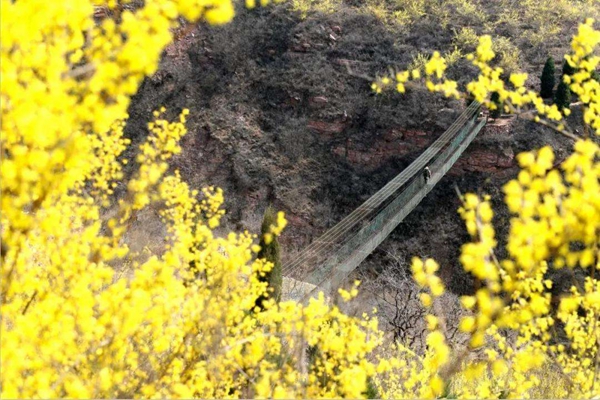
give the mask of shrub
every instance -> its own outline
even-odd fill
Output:
[[[427,54],[419,52],[412,59],[408,67],[409,70],[423,70],[425,65],[430,57]]]
[[[532,396],[541,385],[559,386],[553,397],[598,397],[598,323],[600,314],[597,241],[600,222],[600,149],[592,140],[578,141],[560,171],[552,169],[554,155],[549,147],[517,157],[523,171],[503,188],[512,219],[506,259],[498,260],[489,199],[465,194],[460,212],[472,240],[462,248],[461,264],[479,280],[476,294],[460,299],[466,312],[459,327],[469,340],[468,349],[453,348],[445,334],[444,320],[433,314],[444,291],[434,260],[414,259],[411,266],[423,306],[427,308],[427,352],[421,357],[402,345],[385,357],[374,353],[383,340],[375,319],[354,319],[326,304],[323,293],[308,303],[262,301],[263,313],[252,312],[268,286],[257,278],[267,267],[256,255],[255,237],[247,232],[219,237],[214,234],[222,216],[223,192],[217,188],[191,190],[176,171],[169,172],[168,160],[181,150],[177,142],[186,132],[186,109],[167,119],[167,110],[156,111],[146,142],[140,146],[132,177],[123,183],[127,193],[117,201],[112,189],[123,177],[121,155],[129,142],[122,137],[128,103],[143,78],[153,73],[180,15],[219,24],[231,20],[233,7],[227,0],[146,2],[133,12],[116,5],[115,18],[94,24],[92,2],[18,2],[2,1],[2,158],[0,172],[2,239],[1,263],[0,384],[3,398],[44,397],[102,398],[143,397],[278,397],[359,397],[370,394],[369,377],[382,397],[436,397],[448,392],[463,397]],[[508,89],[488,62],[494,57],[489,38],[483,38],[473,58],[482,75],[467,86],[478,101],[489,104],[492,91],[512,109],[533,103],[546,124],[564,133],[557,107],[545,106],[535,94],[520,91],[526,76],[515,73],[509,78],[516,89]],[[121,240],[136,212],[156,205],[167,230],[164,249],[139,262]],[[586,270],[585,281],[560,297],[557,310],[551,310],[549,268]],[[600,135],[598,86],[579,68],[583,85],[569,85],[587,106],[584,117]],[[600,35],[589,22],[581,26],[569,57],[577,67],[585,60],[595,69],[599,60],[585,58],[600,42]],[[444,79],[444,60],[436,52],[424,67],[428,88],[458,97],[457,85]],[[566,383],[558,385],[538,379],[553,364]],[[552,344],[552,331],[559,321],[564,327],[565,343]],[[270,233],[277,236],[286,224],[280,216]],[[307,369],[307,348],[319,348]],[[347,301],[357,294],[354,289],[339,292]],[[397,74],[400,80],[418,79],[419,74]],[[465,383],[449,392],[448,386],[461,378]],[[199,272],[196,278],[188,268],[191,262]],[[100,218],[111,207],[116,216]]]
[[[490,117],[495,119],[500,117],[502,113],[502,108],[503,106],[500,100],[500,96],[498,92],[493,92],[490,97],[490,101],[493,106],[493,107],[490,112]]]
[[[453,40],[453,44],[457,46],[461,49],[467,51],[473,51],[476,47],[478,43],[478,36],[474,29],[469,27],[462,27],[459,31],[455,31]]]
[[[341,6],[341,0],[325,0],[321,1],[311,0],[292,0],[292,4],[293,10],[299,12],[302,18],[306,18],[310,13],[318,12],[323,13],[332,13]]]
[[[570,107],[571,97],[571,92],[568,84],[563,81],[561,81],[558,86],[554,99],[554,103],[560,110],[564,109],[568,109]]]
[[[540,94],[542,98],[553,98],[555,82],[555,69],[553,57],[549,57],[546,62],[544,66],[540,80],[541,80],[541,87]]]
[[[519,71],[521,54],[519,48],[515,46],[509,38],[503,37],[498,37],[493,43],[493,51],[497,54],[498,60],[498,66],[502,68],[505,74],[509,74],[513,72]]]
[[[259,281],[264,282],[268,285],[269,294],[259,297],[256,302],[257,306],[262,307],[262,303],[270,297],[277,302],[281,300],[282,280],[282,266],[280,257],[280,246],[277,237],[273,235],[272,228],[278,226],[278,215],[270,205],[265,211],[261,228],[261,239],[259,244],[260,248],[257,257],[266,261],[270,265],[270,270],[259,275]],[[279,218],[284,217],[280,213]]]

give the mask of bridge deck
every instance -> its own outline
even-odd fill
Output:
[[[306,296],[311,296],[321,291],[327,293],[338,287],[349,274],[374,250],[384,241],[387,237],[422,200],[433,188],[452,166],[485,124],[485,119],[474,125],[470,124],[466,126],[468,133],[452,152],[449,147],[430,167],[433,174],[427,183],[420,174],[383,210],[355,235],[347,241],[341,249],[324,264],[316,268],[314,272],[307,276],[304,281],[316,286]]]
[[[451,167],[485,124],[485,119],[475,123],[480,104],[472,102],[447,131],[443,134],[412,163],[404,170],[364,203],[314,242],[291,261],[284,264],[283,274],[316,286],[310,291],[309,296],[319,291],[328,291],[337,287],[395,228],[419,203]],[[425,165],[431,170],[431,177],[426,183],[423,173]]]

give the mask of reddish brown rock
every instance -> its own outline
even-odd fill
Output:
[[[514,154],[511,148],[500,151],[496,150],[478,149],[465,152],[457,161],[449,172],[452,175],[456,175],[465,171],[482,172],[492,173],[498,175],[510,168],[514,166]]]
[[[413,150],[412,146],[409,144],[404,142],[398,141],[399,142],[390,143],[390,144],[386,146],[387,153],[390,157],[395,156],[402,156],[408,153],[412,150]]]
[[[408,137],[423,136],[427,136],[428,134],[426,132],[418,130],[410,130],[400,129],[400,131],[404,133],[404,136]]]
[[[286,213],[286,218],[290,224],[291,223],[294,226],[304,226],[308,225],[306,220],[302,217],[298,215],[296,215],[292,213]]]
[[[498,160],[498,155],[484,150],[476,150],[468,155],[467,161],[469,165],[482,168],[490,167],[496,167]]]
[[[364,149],[360,148],[356,149],[350,140],[346,145],[338,145],[331,150],[336,156],[343,157],[348,163],[370,170],[375,169],[380,167],[393,157],[400,157],[415,149],[409,144],[401,141],[389,142],[380,141],[375,143],[372,147]]]
[[[316,107],[321,106],[328,103],[328,99],[326,97],[322,96],[317,96],[309,99],[309,103],[312,107]]]
[[[334,63],[340,65],[347,65],[352,61],[348,59],[338,58],[333,60]]]
[[[400,130],[403,134],[403,140],[419,148],[427,146],[430,142],[430,140],[427,133],[423,131],[417,130]]]
[[[309,121],[307,126],[311,129],[315,130],[320,133],[325,134],[337,134],[343,132],[346,127],[346,123],[342,122],[335,122],[313,121]]]
[[[301,43],[303,44],[291,46],[290,50],[293,52],[302,53],[306,53],[311,46],[307,43]]]
[[[422,148],[426,146],[430,143],[430,141],[427,137],[419,136],[413,136],[409,137],[406,137],[406,141],[418,148]]]
[[[507,150],[503,151],[503,154],[499,157],[498,162],[498,167],[505,168],[509,168],[513,166],[514,166],[514,153],[512,149],[508,148]]]
[[[331,149],[332,153],[336,155],[336,156],[343,157],[345,156],[346,150],[345,146],[337,146]]]
[[[284,104],[292,107],[295,107],[301,104],[301,98],[298,96],[290,96]]]
[[[386,142],[392,142],[394,141],[403,139],[404,135],[404,132],[400,129],[390,129],[384,133],[383,138]]]

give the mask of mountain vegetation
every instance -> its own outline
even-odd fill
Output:
[[[555,83],[555,72],[554,61],[552,57],[549,57],[544,66],[541,77],[541,89],[540,94],[542,98],[553,98]]]

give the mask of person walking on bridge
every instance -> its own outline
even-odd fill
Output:
[[[423,171],[423,175],[426,183],[428,183],[431,178],[431,172],[428,166],[426,166]]]

